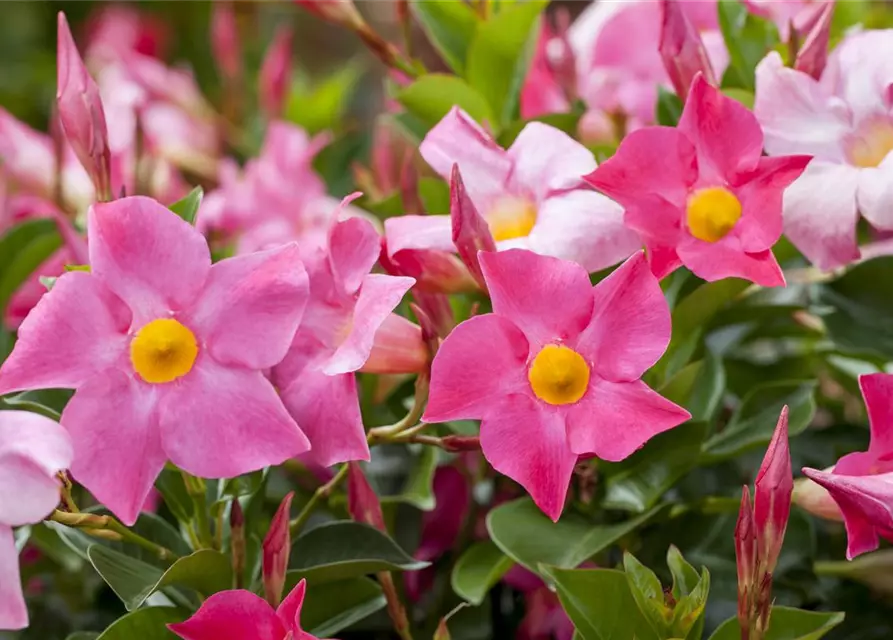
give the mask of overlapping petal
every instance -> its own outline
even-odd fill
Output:
[[[284,640],[287,630],[274,610],[265,600],[250,591],[242,590],[218,592],[207,599],[193,616],[185,622],[170,625],[171,630],[185,640],[245,640],[250,637],[260,640]]]
[[[581,187],[581,177],[593,171],[597,164],[591,152],[584,146],[559,129],[537,122],[531,122],[524,127],[506,153],[512,164],[511,172],[508,182],[509,188],[530,190],[536,201],[541,201],[552,191]],[[465,167],[460,167],[465,177]]]
[[[18,554],[12,530],[9,526],[0,525],[0,629],[14,630],[23,629],[28,626],[28,612],[22,591],[18,560]]]

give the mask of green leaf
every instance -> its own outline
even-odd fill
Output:
[[[683,101],[672,91],[662,86],[658,86],[658,97],[656,111],[656,120],[659,125],[674,127],[677,125],[683,110]]]
[[[623,558],[624,573],[629,590],[633,597],[640,612],[657,635],[662,638],[670,637],[669,633],[670,621],[672,614],[664,599],[662,585],[654,572],[637,560],[632,554],[625,552]]]
[[[347,521],[339,521],[323,524],[307,531],[295,542],[291,555],[290,568],[297,571],[310,581],[329,582],[384,571],[418,570],[427,567],[431,563],[418,561],[411,557],[389,537],[377,529],[364,524]]]
[[[80,631],[71,634],[67,636],[66,640],[95,640],[99,637],[99,633],[96,632]]]
[[[450,192],[449,185],[441,179],[424,177],[419,180],[419,194],[426,213],[431,214],[438,214],[448,215],[450,212]]]
[[[485,96],[497,118],[493,125],[505,125],[518,118],[520,94],[540,31],[540,16],[549,0],[530,0],[508,7],[479,26],[477,32],[469,50],[466,76],[471,86]]]
[[[673,596],[677,601],[692,592],[700,581],[701,577],[693,566],[686,561],[679,550],[675,545],[670,545],[667,556],[667,564],[673,578],[673,583],[671,592]]]
[[[470,45],[477,29],[478,19],[471,7],[463,2],[433,2],[429,0],[410,0],[410,5],[414,16],[434,46],[453,71],[463,75]]]
[[[435,447],[425,446],[413,458],[409,472],[402,490],[399,494],[380,498],[382,502],[399,502],[411,505],[423,511],[432,511],[435,507],[435,499],[433,491],[433,480],[438,460],[438,451]]]
[[[289,93],[285,114],[287,120],[298,125],[311,134],[337,129],[350,103],[363,71],[362,65],[355,62],[349,62],[340,66],[338,70],[327,76],[320,82],[313,84],[299,77],[293,84]]]
[[[722,79],[722,88],[739,88],[752,91],[755,87],[755,67],[779,42],[777,30],[771,21],[758,17],[751,13],[743,3],[738,0],[721,0],[718,4],[719,22],[723,37],[729,52],[729,65]]]
[[[456,594],[475,605],[482,604],[488,593],[515,563],[507,556],[491,541],[478,542],[466,549],[454,566],[451,577],[452,588]]]
[[[153,607],[132,612],[120,618],[113,623],[102,633],[98,636],[97,640],[181,640],[175,634],[167,629],[167,624],[181,622],[188,617],[186,613],[175,608],[163,607]]]
[[[710,573],[705,567],[699,580],[693,590],[676,602],[673,612],[671,631],[673,637],[683,637],[689,640],[698,640],[702,638],[705,619],[705,611],[710,588]]]
[[[194,504],[186,489],[182,475],[177,469],[164,468],[154,483],[156,488],[162,496],[166,504],[178,521],[185,522],[191,521],[194,513]]]
[[[458,77],[445,74],[426,74],[412,84],[398,91],[395,98],[410,112],[429,128],[438,122],[455,106],[459,106],[479,123],[498,124],[486,99],[480,92]]]
[[[253,472],[232,478],[220,481],[218,485],[217,499],[210,506],[211,514],[215,517],[224,510],[226,506],[232,499],[252,495],[258,492],[264,485],[268,471],[268,467]]]
[[[788,607],[773,606],[771,611],[768,632],[764,635],[764,640],[817,640],[825,635],[844,620],[845,614],[841,612],[818,612],[801,610]],[[739,640],[740,634],[737,617],[733,617],[722,623],[710,637],[710,640]]]
[[[169,209],[190,224],[194,225],[197,214],[203,198],[203,187],[197,186],[192,191],[179,201],[169,205]]]
[[[816,409],[815,394],[817,381],[790,381],[788,382],[775,382],[754,387],[744,399],[723,430],[710,438],[704,444],[703,451],[706,459],[711,462],[715,462],[736,456],[746,451],[767,444],[773,434],[783,405],[789,405],[789,433],[792,437],[804,431],[814,417]]]
[[[625,574],[621,571],[606,569],[570,570],[541,566],[539,571],[550,581],[554,583],[562,606],[574,624],[579,635],[586,640],[618,640],[622,639],[657,640],[657,636],[639,610],[628,586]]]
[[[206,597],[218,592],[232,588],[233,581],[232,568],[229,558],[218,551],[208,549],[204,549],[177,560],[154,585],[148,585],[144,591],[143,602],[154,592],[169,586],[178,586],[187,587],[196,591]]]
[[[498,506],[487,515],[487,526],[491,539],[505,554],[532,571],[537,571],[539,564],[551,565],[561,568],[573,568],[605,549],[625,535],[648,522],[660,511],[661,506],[622,523],[609,525],[594,525],[583,516],[573,513],[565,513],[559,522],[554,523],[538,509],[530,499],[523,498]]]
[[[47,219],[36,219],[26,221],[10,229],[0,240],[0,318],[4,312],[9,300],[22,283],[44,263],[62,244],[62,239],[53,220]]]
[[[520,119],[513,122],[504,127],[498,138],[499,145],[505,148],[510,147],[520,133],[526,126],[532,122],[540,122],[560,130],[573,137],[577,137],[579,121],[583,114],[581,110],[568,113],[561,113],[547,114],[528,119]]]
[[[640,450],[622,462],[616,463],[603,463],[601,467],[606,475],[606,492],[603,503],[603,507],[621,509],[641,513],[654,506],[664,493],[697,464],[707,427],[704,422],[688,422],[656,436]]]
[[[721,357],[712,351],[707,350],[695,380],[690,398],[684,405],[690,412],[694,421],[709,421],[714,418],[720,406],[726,386],[726,375]]]
[[[326,638],[331,637],[382,608],[387,604],[380,586],[376,581],[363,577],[358,577],[340,581],[319,583],[309,581],[301,616],[302,627],[315,637]],[[302,578],[301,573],[292,571],[286,575],[286,593],[290,591]]]

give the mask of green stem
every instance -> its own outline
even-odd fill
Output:
[[[179,556],[170,550],[155,543],[143,537],[129,529],[112,516],[83,513],[68,513],[55,510],[48,519],[73,528],[84,529],[86,533],[95,533],[100,531],[111,532],[117,535],[121,541],[128,542],[152,552],[158,558],[165,561],[175,561]]]
[[[181,470],[186,488],[188,493],[192,499],[194,505],[196,528],[196,532],[199,544],[199,548],[213,548],[214,544],[208,514],[206,496],[206,490],[204,481],[189,474]]]
[[[322,500],[328,497],[337,486],[347,477],[348,469],[348,465],[344,464],[332,479],[318,488],[304,506],[301,511],[290,523],[290,534],[292,539],[296,538],[314,511]]]
[[[369,431],[368,438],[370,444],[375,440],[392,440],[395,436],[408,430],[414,433],[420,430],[419,420],[424,412],[428,397],[429,383],[427,375],[420,373],[415,384],[415,394],[410,411],[399,421],[393,424],[374,428]]]

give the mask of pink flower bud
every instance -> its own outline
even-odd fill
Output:
[[[755,582],[756,564],[756,534],[749,489],[744,485],[738,520],[735,529],[735,541],[738,587],[738,618],[740,627],[742,631],[742,638],[746,638],[746,632],[750,628],[750,624],[756,588]]]
[[[678,96],[684,100],[694,79],[698,73],[702,73],[706,81],[716,86],[716,80],[704,44],[697,30],[689,20],[677,0],[661,0],[662,14],[662,24],[659,51],[668,74]]]
[[[289,528],[290,509],[294,493],[289,493],[282,501],[272,521],[268,532],[263,542],[263,579],[265,596],[270,605],[275,608],[279,606],[285,581],[289,558],[291,542]]]
[[[792,499],[796,505],[815,516],[828,520],[843,521],[843,517],[840,508],[826,489],[809,478],[799,478],[794,483]],[[832,466],[822,471],[829,473],[833,470]]]
[[[211,23],[211,46],[218,67],[222,75],[231,80],[241,75],[242,61],[238,30],[234,8],[232,3],[227,1],[214,2]]]
[[[294,0],[306,10],[323,19],[336,24],[353,29],[359,29],[365,25],[365,21],[359,13],[352,0]]]
[[[762,571],[770,573],[774,570],[781,548],[790,512],[791,498],[793,490],[793,478],[788,439],[788,407],[784,406],[782,410],[773,436],[755,481],[754,508],[754,522],[757,533],[757,553]]]
[[[478,259],[479,251],[496,252],[495,242],[487,223],[477,210],[467,193],[457,164],[453,164],[450,185],[450,211],[452,226],[452,239],[463,262],[482,288],[486,288],[485,282]]]
[[[291,29],[287,27],[282,27],[277,31],[273,41],[269,47],[261,67],[259,81],[259,97],[261,106],[268,119],[273,120],[279,118],[283,112],[290,85],[291,75],[292,42],[293,36]]]
[[[795,27],[797,34],[797,40],[802,41],[802,45],[797,53],[795,61],[794,68],[811,76],[817,80],[821,77],[827,62],[830,31],[834,7],[834,2],[827,2],[819,12],[813,14],[808,22],[799,29]]]
[[[89,74],[77,49],[64,14],[60,12],[58,18],[57,101],[58,113],[66,136],[72,148],[92,180],[99,201],[111,201],[110,154],[106,121],[98,86]]]
[[[347,486],[348,502],[348,510],[352,518],[356,521],[370,525],[382,531],[387,531],[384,521],[380,503],[378,497],[367,480],[358,462],[350,462],[348,469]]]
[[[440,338],[445,338],[452,330],[456,325],[454,314],[449,297],[443,294],[434,293],[419,291],[414,291],[413,295],[415,302],[413,309],[417,308],[421,313],[425,314],[436,331],[436,335]]]
[[[401,316],[391,313],[380,326],[375,334],[372,349],[366,362],[359,371],[370,373],[388,374],[403,373],[416,373],[427,370],[429,355],[420,327]]]

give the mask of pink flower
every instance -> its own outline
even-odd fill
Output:
[[[272,120],[281,117],[285,106],[291,79],[292,31],[287,27],[282,27],[277,32],[266,54],[260,71],[258,92],[261,106],[267,117]]]
[[[867,451],[848,454],[840,459],[830,473],[804,467],[803,473],[828,491],[841,510],[848,536],[847,558],[851,559],[859,555],[877,549],[879,536],[893,541],[893,375],[879,373],[860,376],[859,383],[868,411],[871,433],[871,441]]]
[[[364,523],[377,528],[382,531],[387,532],[381,505],[377,495],[366,478],[360,464],[352,461],[349,465],[347,483],[348,512],[355,521]]]
[[[267,601],[274,607],[279,607],[285,582],[291,546],[289,523],[291,505],[294,495],[291,491],[282,501],[272,521],[262,546],[262,561],[264,590]]]
[[[307,277],[294,244],[213,264],[204,238],[191,226],[152,199],[133,197],[91,207],[88,217],[90,272],[74,271],[61,276],[20,327],[18,343],[0,370],[0,392],[52,388],[76,389],[60,420],[71,435],[76,451],[71,473],[126,524],[132,524],[167,459],[190,473],[205,477],[231,477],[277,463],[307,450],[310,443],[287,413],[263,372],[282,360],[293,338],[307,298]]]
[[[872,225],[885,230],[893,229],[893,190],[889,186],[893,177],[893,118],[890,114],[890,87],[893,83],[893,30],[862,32],[846,37],[831,54],[820,79],[816,80],[805,73],[784,67],[778,53],[770,53],[756,68],[756,97],[754,112],[764,130],[766,151],[772,156],[794,153],[809,153],[816,158],[784,195],[784,226],[786,235],[808,259],[822,269],[833,269],[859,258],[856,236],[856,225],[860,212]]]
[[[162,57],[168,38],[169,27],[149,13],[142,12],[131,5],[109,4],[103,6],[92,14],[88,23],[88,59],[105,59],[132,52],[154,57]]]
[[[503,582],[524,594],[525,614],[518,628],[516,640],[571,640],[574,634],[574,626],[562,607],[556,594],[536,575],[520,565],[515,565],[506,573]]]
[[[218,2],[213,5],[210,30],[211,44],[217,66],[224,77],[231,80],[241,75],[242,71],[242,54],[234,6],[232,2]]]
[[[498,253],[480,253],[480,261],[492,301],[493,313],[474,317],[458,326],[444,341],[433,362],[430,399],[423,421],[438,422],[461,419],[481,419],[481,446],[486,459],[498,471],[520,483],[549,517],[558,520],[573,470],[580,456],[594,455],[613,462],[628,457],[652,437],[689,419],[689,413],[652,391],[639,378],[665,351],[670,337],[670,313],[658,283],[648,269],[644,256],[639,252],[593,288],[585,270],[577,264],[516,250]]]
[[[790,39],[792,31],[802,38],[808,26],[827,5],[833,6],[835,0],[742,0],[751,13],[772,20],[778,29],[782,41],[786,42]]]
[[[301,325],[286,357],[273,371],[273,379],[288,410],[310,439],[313,448],[306,458],[323,466],[351,460],[369,460],[369,451],[360,411],[354,372],[361,370],[382,373],[420,372],[427,363],[427,355],[418,326],[391,312],[414,283],[413,279],[369,273],[379,257],[380,237],[370,223],[356,217],[336,224],[331,229],[326,250],[305,256],[310,280],[310,299]]]
[[[797,53],[795,61],[794,68],[816,79],[820,79],[827,63],[829,42],[834,8],[834,2],[830,1],[823,5],[821,11],[815,14],[813,19],[803,34],[803,42]]]
[[[310,12],[321,18],[341,26],[356,29],[362,27],[365,23],[355,6],[352,0],[295,0],[295,2]]]
[[[678,0],[661,0],[662,19],[659,49],[664,66],[678,96],[685,100],[696,74],[701,73],[710,84],[717,85],[705,46],[697,30],[686,15],[682,3]]]
[[[764,286],[784,286],[784,276],[770,249],[782,233],[782,191],[801,173],[809,161],[807,156],[762,157],[763,135],[752,113],[698,76],[695,80],[677,128],[649,127],[633,132],[624,139],[616,153],[585,179],[625,207],[625,223],[642,235],[653,271],[660,279],[683,264],[700,277],[710,281],[730,277],[744,278]]]
[[[0,416],[0,629],[13,630],[22,629],[28,626],[28,613],[22,593],[18,562],[18,553],[11,528],[42,521],[59,503],[59,483],[56,474],[70,465],[72,458],[72,447],[67,433],[54,421],[39,415],[22,411],[1,411]]]
[[[463,111],[455,107],[428,134],[421,144],[420,153],[438,174],[449,181],[454,164],[458,165],[471,201],[487,222],[499,249],[524,248],[543,254],[577,262],[590,271],[603,269],[627,257],[641,245],[635,235],[623,226],[621,209],[608,199],[586,188],[580,177],[596,168],[596,160],[585,147],[557,129],[537,122],[527,124],[508,151],[503,149]],[[396,253],[395,247],[449,250],[452,246],[449,220],[439,216],[404,216],[387,221],[388,251]]]
[[[222,591],[209,597],[189,620],[168,626],[173,632],[185,640],[223,640],[229,638],[237,639],[280,640],[315,640],[315,637],[303,630],[300,623],[300,617],[306,590],[306,581],[302,579],[276,610],[256,594],[243,590]]]

